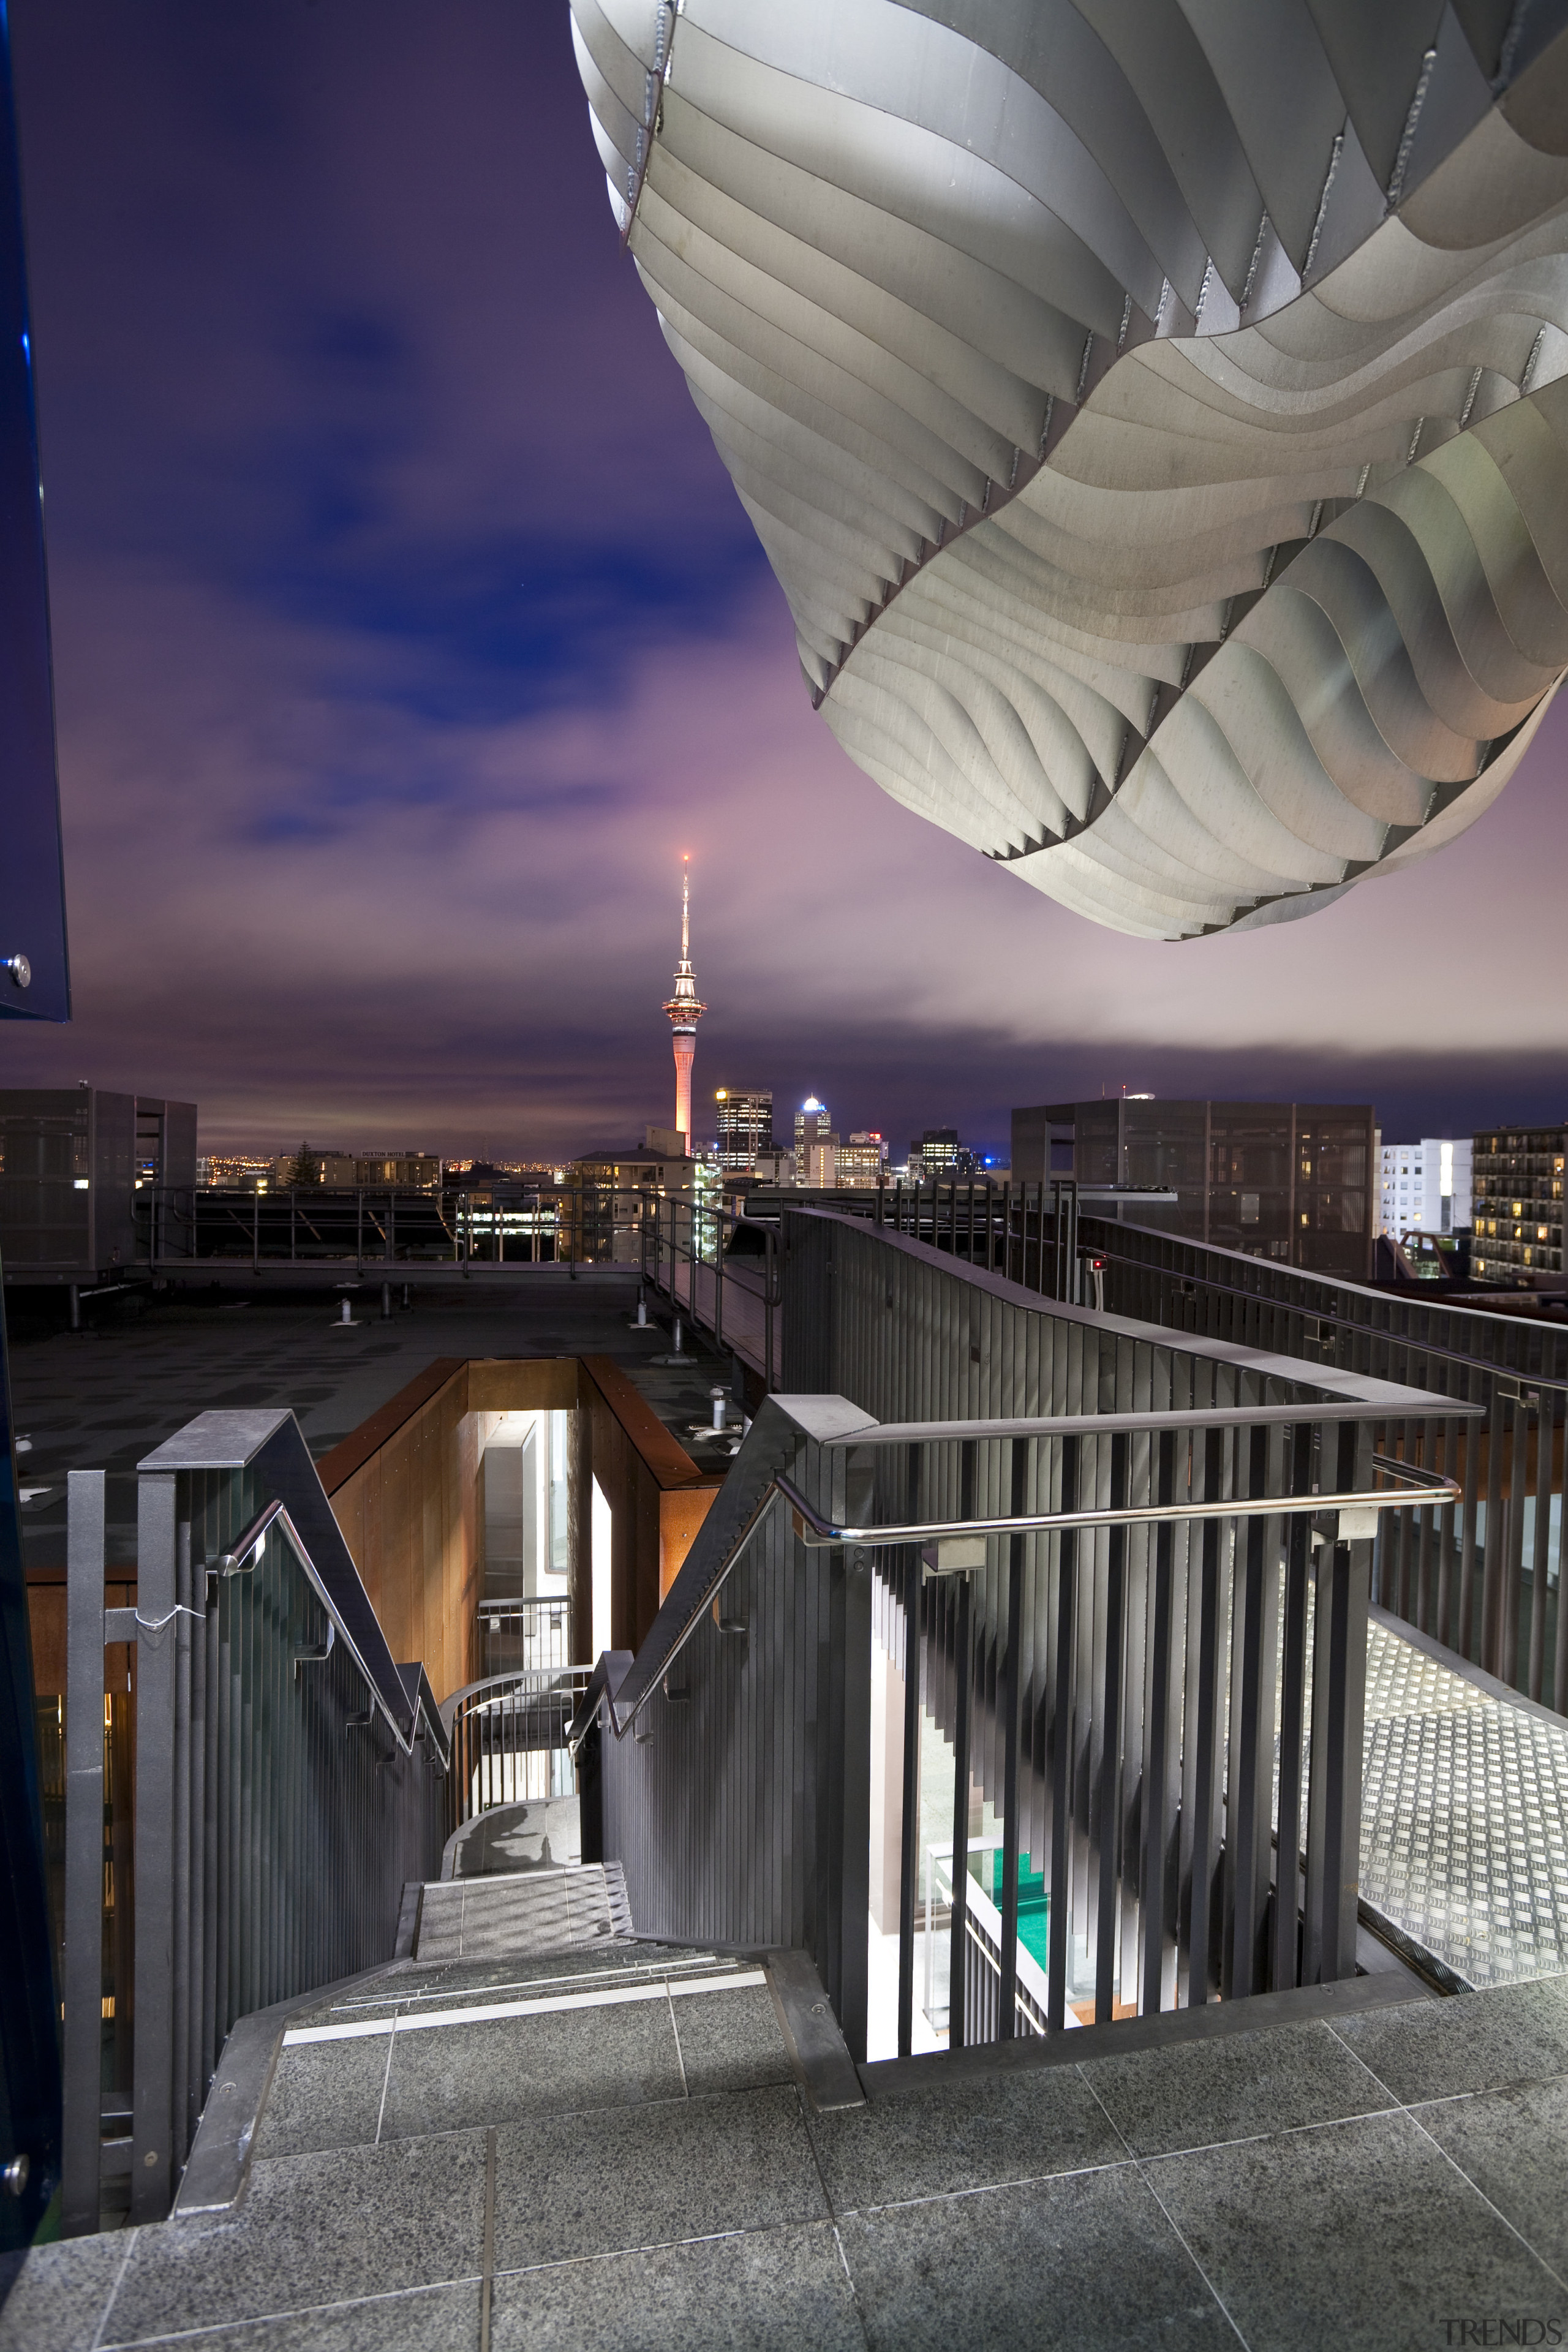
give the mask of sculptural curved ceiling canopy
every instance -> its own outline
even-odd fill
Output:
[[[1568,4],[1564,0],[572,0],[578,58],[622,235],[790,604],[811,696],[847,752],[889,793],[1079,913],[1127,932],[1168,940],[1296,916],[1451,840],[1489,805],[1515,767],[1568,665]]]

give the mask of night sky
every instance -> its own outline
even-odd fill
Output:
[[[629,1139],[674,1112],[665,998],[679,942],[679,856],[692,852],[700,1107],[718,1084],[772,1084],[782,1112],[815,1088],[842,1129],[879,1126],[900,1146],[928,1123],[1003,1145],[1011,1103],[1118,1090],[1373,1099],[1390,1136],[1565,1114],[1566,700],[1494,811],[1456,846],[1305,921],[1249,937],[1160,947],[1087,925],[890,802],[846,760],[809,708],[785,608],[617,238],[572,57],[565,0],[11,0],[43,439],[77,1020],[69,1028],[0,1027],[0,1084],[95,1083],[196,1099],[204,1149],[312,1141],[544,1156]]]

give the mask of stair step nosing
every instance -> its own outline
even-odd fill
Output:
[[[412,2015],[402,2011],[390,2018],[355,2021],[339,2025],[291,2029],[282,2036],[285,2048],[476,2022],[623,2005],[765,1985],[765,1973],[758,1969],[707,1978],[661,1979],[655,1983],[502,2003],[480,2003],[463,2008]]]

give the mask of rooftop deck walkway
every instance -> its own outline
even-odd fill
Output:
[[[1521,1697],[1378,1611],[1369,1630],[1362,1843],[1363,1898],[1471,1988],[1483,1988],[1568,1972],[1568,1720]]]

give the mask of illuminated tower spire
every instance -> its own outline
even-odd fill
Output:
[[[680,960],[676,970],[673,996],[662,1008],[670,1019],[676,1071],[676,1129],[682,1135],[689,1157],[691,1150],[691,1070],[695,1053],[696,1024],[708,1007],[698,998],[689,954],[689,856],[683,857],[682,932]]]

